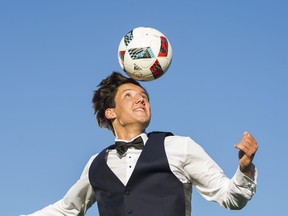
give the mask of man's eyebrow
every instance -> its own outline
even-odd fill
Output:
[[[125,89],[120,93],[124,93],[128,91],[136,91],[132,89]]]
[[[122,92],[122,94],[128,91],[138,91],[134,89],[129,89],[131,88],[127,89],[124,89]],[[141,90],[141,93],[147,95],[145,96],[149,97],[146,91],[145,90]]]

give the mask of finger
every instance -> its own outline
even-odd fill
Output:
[[[251,134],[246,131],[243,133],[242,140],[239,142],[247,143],[253,147],[254,146],[256,148],[258,148],[258,145],[256,140]]]
[[[238,143],[240,144],[235,144],[235,148],[239,149],[240,150],[245,154],[249,152],[249,148],[245,145],[242,143]]]
[[[257,151],[258,147],[257,141],[255,139],[252,135],[249,135],[246,139],[244,143],[244,145],[245,145],[249,148],[255,152]]]
[[[251,156],[255,154],[258,148],[257,143],[252,140],[246,139],[243,140],[242,139],[240,143],[235,145],[235,149],[236,148],[242,151],[244,151],[242,152],[248,156]]]
[[[242,139],[245,139],[249,134],[249,132],[247,131],[245,131],[242,136]]]

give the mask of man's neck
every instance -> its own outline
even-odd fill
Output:
[[[145,129],[140,129],[142,130],[115,130],[115,135],[118,139],[127,140],[127,141],[132,139],[136,137],[145,131]]]

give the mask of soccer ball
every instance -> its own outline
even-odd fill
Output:
[[[159,31],[155,29],[148,27],[138,27],[128,32],[122,39],[119,45],[118,52],[118,59],[121,67],[127,75],[136,80],[143,81],[147,81],[154,80],[162,76],[168,69],[171,63],[172,59],[172,48],[166,36],[165,36]]]

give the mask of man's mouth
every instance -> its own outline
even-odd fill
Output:
[[[144,112],[146,110],[144,108],[140,107],[139,108],[135,108],[134,111],[140,111]]]

